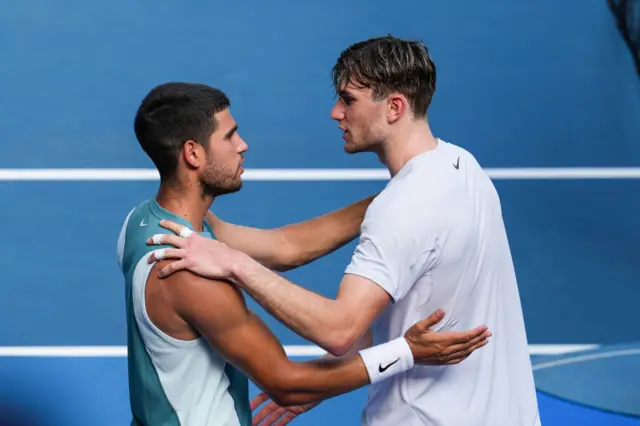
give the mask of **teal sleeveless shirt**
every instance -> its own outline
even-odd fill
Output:
[[[129,384],[130,402],[133,418],[130,426],[183,426],[163,387],[157,371],[144,343],[134,312],[132,290],[134,273],[150,252],[168,246],[149,245],[145,242],[155,234],[172,232],[159,225],[160,220],[169,220],[191,228],[191,223],[161,207],[153,198],[140,204],[129,213],[121,231],[118,242],[118,262],[125,279],[125,288]],[[244,374],[229,363],[225,363],[224,372],[229,381],[228,393],[232,397],[240,426],[251,426],[252,416],[249,402],[248,379]],[[210,238],[215,238],[209,225],[204,221],[204,231],[200,235]]]

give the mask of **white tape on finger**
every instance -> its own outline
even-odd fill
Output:
[[[193,232],[191,229],[184,227],[180,232],[180,237],[184,238],[188,238]]]
[[[154,252],[154,257],[158,260],[163,260],[165,257],[165,250],[167,249],[159,249]]]
[[[161,238],[162,240],[162,234],[156,234],[152,236],[152,240],[154,244],[160,244],[162,243]]]

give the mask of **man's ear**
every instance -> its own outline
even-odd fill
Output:
[[[198,143],[192,140],[187,140],[184,144],[181,151],[181,154],[187,166],[193,169],[197,169],[205,164],[205,157],[204,148]]]
[[[393,93],[388,96],[387,101],[387,119],[390,124],[397,121],[407,113],[408,103],[406,97],[397,93]]]

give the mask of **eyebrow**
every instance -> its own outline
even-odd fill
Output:
[[[350,92],[346,90],[342,90],[338,92],[338,96],[341,98],[350,100],[354,100],[355,99],[354,95]]]
[[[232,129],[227,132],[224,137],[226,139],[230,138],[238,129],[238,125],[235,125]]]

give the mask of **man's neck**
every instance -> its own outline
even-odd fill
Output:
[[[424,122],[413,122],[396,132],[392,137],[385,141],[378,155],[381,162],[386,165],[390,173],[391,177],[395,176],[411,159],[425,152],[435,149],[438,145],[438,139],[434,137],[428,124],[425,120]]]
[[[162,184],[156,196],[156,200],[161,207],[188,221],[196,232],[203,232],[203,222],[206,214],[213,202],[213,197],[209,196],[203,197],[200,188],[192,187],[179,187],[175,185]]]

